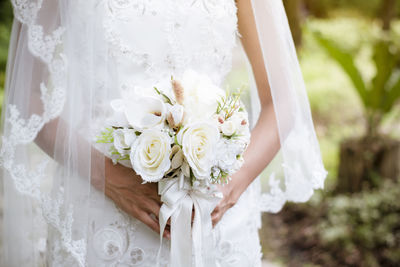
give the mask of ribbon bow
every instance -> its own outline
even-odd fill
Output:
[[[194,267],[201,267],[203,266],[210,267],[216,266],[214,243],[212,235],[212,230],[211,213],[222,198],[222,193],[217,190],[215,186],[205,187],[194,187],[190,185],[189,178],[184,177],[183,174],[178,178],[165,178],[158,182],[158,191],[161,196],[163,204],[160,210],[159,216],[160,232],[160,247],[158,253],[158,260],[161,254],[163,234],[168,220],[171,217],[171,237],[170,260],[171,266],[176,267],[185,267],[192,266],[192,252],[194,257]],[[195,214],[192,228],[192,215],[193,205]],[[159,266],[159,261],[157,261],[157,266]]]

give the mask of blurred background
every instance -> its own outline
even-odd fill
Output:
[[[260,233],[266,266],[400,266],[400,77],[400,0],[284,0],[307,87],[309,99],[325,165],[329,173],[325,190],[317,192],[309,202],[304,204],[287,204],[279,214],[263,214],[263,227]],[[8,44],[12,21],[12,10],[8,0],[0,0],[0,103],[3,96]]]
[[[329,173],[324,190],[317,192],[307,204],[289,204],[277,215],[263,215],[263,226],[261,233],[264,258],[278,266],[400,266],[400,52],[400,0],[284,0],[285,5],[306,83],[315,125],[319,139],[325,165]]]

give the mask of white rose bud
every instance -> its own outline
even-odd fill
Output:
[[[163,178],[165,173],[170,169],[171,165],[170,157],[171,151],[171,139],[167,133],[152,129],[143,131],[141,135],[136,140],[131,149],[130,159],[134,170],[141,176],[144,181],[149,182],[158,182]]]
[[[114,143],[113,144],[116,150],[122,155],[123,155],[127,154],[136,137],[136,136],[133,130],[129,129],[118,129],[113,132]]]
[[[132,129],[124,129],[124,138],[126,145],[130,146],[131,147],[136,139],[137,137],[135,131]]]
[[[168,115],[167,120],[169,124],[172,128],[176,128],[180,126],[183,121],[184,113],[184,108],[183,106],[179,104],[174,104],[176,105],[170,106]]]
[[[231,118],[232,121],[234,121],[237,128],[237,132],[240,134],[245,134],[248,130],[249,126],[248,121],[248,114],[245,112],[235,112]]]
[[[221,123],[220,128],[223,134],[227,136],[231,136],[235,133],[237,129],[237,125],[236,125],[235,121],[231,120],[226,120],[222,125]]]

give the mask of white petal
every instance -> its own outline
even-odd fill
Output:
[[[128,121],[130,125],[134,128],[138,130],[142,130],[151,128],[159,124],[161,124],[165,121],[166,109],[164,103],[159,99],[152,97],[142,97],[135,99],[135,101],[125,101],[125,114]]]

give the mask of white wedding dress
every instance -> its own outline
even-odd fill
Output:
[[[170,79],[171,75],[178,76],[188,68],[209,75],[215,83],[221,85],[232,64],[232,52],[238,41],[237,21],[235,0],[106,0],[99,7],[99,13],[104,16],[104,37],[109,46],[106,54],[112,58],[112,70],[117,76],[115,98],[123,91],[138,86],[145,88],[152,88],[154,84],[162,84]],[[159,242],[159,235],[151,230],[147,226],[118,209],[111,200],[106,199],[101,209],[93,208],[92,220],[89,224],[90,239],[87,245],[88,266],[155,266]],[[261,249],[258,234],[260,223],[259,196],[259,182],[255,181],[243,194],[237,204],[226,213],[213,231],[216,246],[217,266],[242,267],[261,266]],[[50,230],[47,246],[48,252],[48,262],[49,266],[76,266],[75,260],[62,249],[61,236],[58,232]],[[162,266],[169,266],[169,242],[165,240],[161,260]],[[98,193],[98,200],[94,199],[94,203],[102,203],[103,194]],[[181,253],[190,253],[190,251],[181,251]]]
[[[104,152],[94,138],[106,126],[112,99],[119,98],[125,91],[137,90],[143,94],[154,94],[153,86],[163,90],[170,85],[171,76],[177,78],[188,69],[209,76],[215,84],[222,86],[232,66],[234,48],[239,45],[236,0],[12,0],[15,18],[10,41],[1,128],[0,166],[1,170],[0,195],[2,205],[0,266],[77,266],[82,267],[115,266],[156,266],[160,237],[142,223],[119,209],[104,193],[105,170],[103,154],[92,147]],[[271,93],[276,124],[271,126],[272,135],[279,137],[280,150],[266,170],[270,175],[257,178],[241,196],[237,204],[227,212],[212,232],[213,243],[211,259],[215,258],[216,266],[261,266],[261,250],[258,233],[261,212],[279,212],[286,201],[305,202],[311,197],[314,191],[323,187],[326,176],[312,119],[305,87],[282,0],[252,0],[245,3],[251,5],[266,74],[259,89],[252,80],[254,73],[248,68],[250,83],[248,110],[252,127],[261,111],[258,90],[267,90]],[[160,260],[163,267],[170,265],[169,242],[164,240]],[[179,251],[180,255],[187,255],[192,251]],[[268,150],[271,140],[262,145]],[[201,255],[205,262],[209,261],[207,255]],[[245,28],[244,39],[250,33]]]

